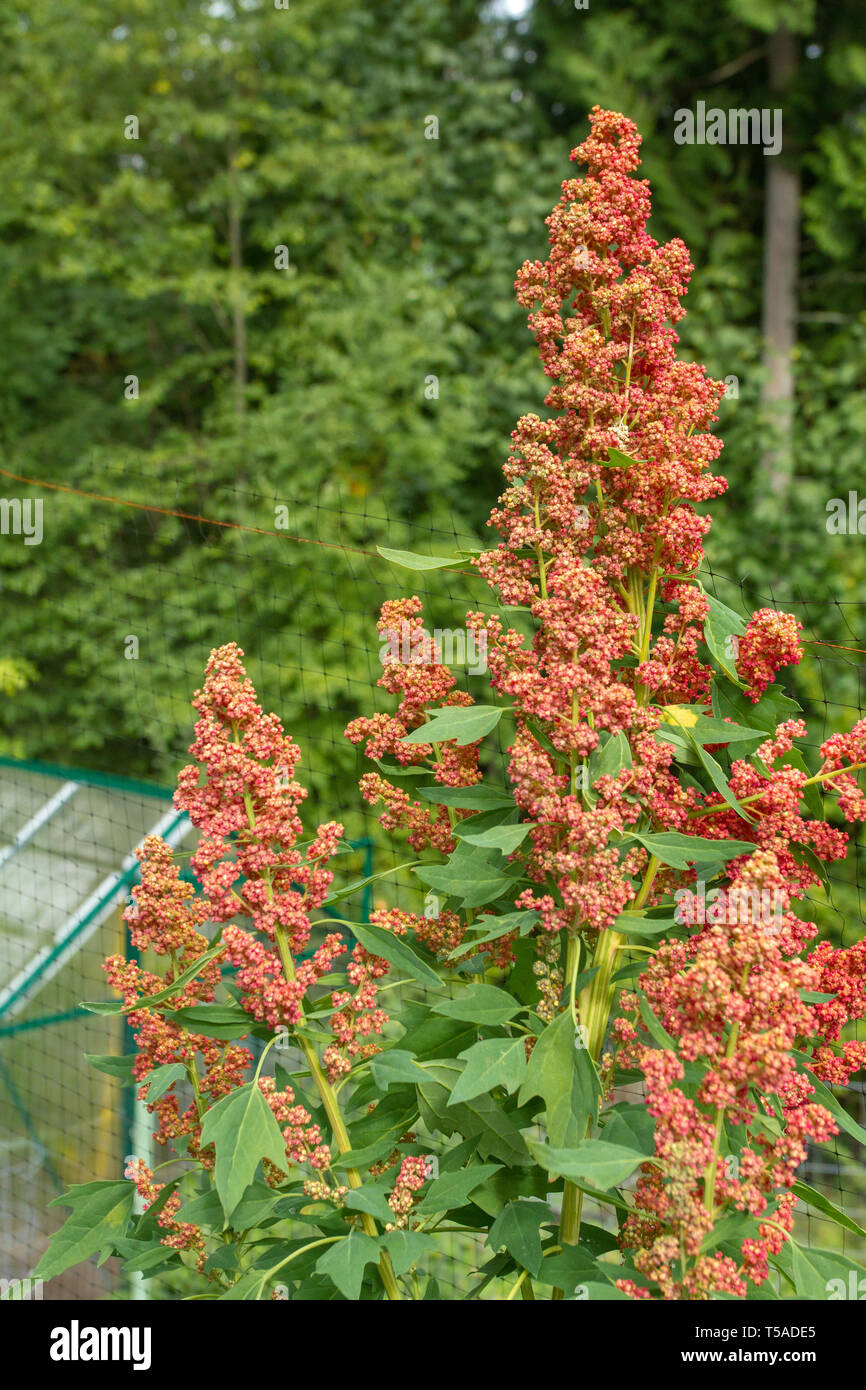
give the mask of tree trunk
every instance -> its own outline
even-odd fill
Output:
[[[228,206],[228,222],[230,265],[230,290],[233,331],[235,414],[240,418],[244,416],[246,406],[247,368],[247,342],[243,279],[243,256],[241,207],[234,161],[235,152],[234,145],[230,144],[228,154],[229,195]]]
[[[762,400],[769,438],[762,460],[765,499],[774,504],[787,492],[793,473],[793,418],[795,399],[793,355],[796,344],[797,285],[798,280],[800,173],[791,152],[784,149],[784,133],[782,153],[767,156],[766,182],[762,333],[764,341],[763,362],[765,373]],[[769,67],[770,89],[782,109],[784,130],[784,97],[798,66],[797,39],[782,25],[772,35],[769,42]]]

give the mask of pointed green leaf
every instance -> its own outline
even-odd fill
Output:
[[[132,1213],[135,1189],[131,1181],[93,1182],[73,1186],[50,1204],[72,1207],[72,1213],[61,1227],[51,1236],[48,1250],[42,1256],[34,1272],[36,1278],[51,1279],[100,1250],[111,1246],[114,1240],[124,1235]]]
[[[704,589],[704,594],[709,606],[709,613],[703,624],[705,642],[712,656],[728,678],[742,689],[743,685],[736,670],[736,659],[733,648],[729,640],[733,636],[742,636],[746,632],[746,620]]]
[[[417,1063],[410,1052],[397,1048],[389,1048],[370,1059],[370,1070],[377,1087],[381,1090],[387,1089],[389,1085],[405,1082],[416,1084],[424,1079],[424,1071]]]
[[[464,1206],[472,1192],[502,1166],[498,1164],[478,1164],[467,1168],[443,1173],[431,1183],[430,1187],[415,1209],[419,1214],[428,1214],[441,1211],[446,1211]]]
[[[467,787],[424,786],[416,788],[417,795],[428,801],[455,808],[482,811],[515,808],[514,799],[508,792],[482,783]]]
[[[385,559],[391,563],[400,567],[415,571],[427,571],[452,567],[460,567],[462,563],[460,557],[437,557],[427,556],[413,552],[387,548],[377,545],[377,551]]]
[[[608,458],[604,460],[599,459],[595,461],[605,466],[623,468],[628,468],[636,466],[646,466],[644,461],[632,458],[618,449],[612,447],[608,449]]]
[[[356,1301],[359,1296],[366,1266],[379,1260],[379,1249],[377,1241],[354,1228],[347,1237],[330,1246],[316,1263],[316,1271],[329,1277],[346,1299]]]
[[[285,1172],[290,1165],[286,1157],[286,1144],[277,1122],[258,1085],[251,1082],[230,1093],[210,1107],[203,1118],[201,1139],[202,1147],[213,1143],[216,1155],[214,1178],[227,1220],[231,1220],[233,1213],[251,1183],[259,1162],[265,1157]]]
[[[452,862],[445,865],[426,865],[416,869],[416,875],[422,883],[443,895],[459,899],[466,908],[481,907],[494,902],[514,887],[514,879],[488,866],[482,874]]]
[[[861,1237],[866,1237],[866,1230],[822,1193],[802,1181],[796,1181],[793,1186],[792,1191],[799,1199],[841,1227]]]
[[[528,1270],[532,1276],[538,1276],[541,1270],[543,1256],[540,1231],[542,1224],[551,1220],[551,1212],[546,1203],[533,1201],[515,1201],[509,1203],[499,1215],[490,1228],[486,1243],[494,1250],[505,1248],[521,1268]]]
[[[145,1100],[152,1105],[161,1098],[174,1083],[187,1077],[187,1068],[181,1063],[169,1063],[156,1068],[145,1076],[143,1083],[147,1088]]]
[[[434,989],[444,989],[443,981],[416,953],[407,941],[382,927],[371,923],[364,924],[353,924],[352,931],[356,938],[367,951],[388,961],[410,976]]]
[[[495,826],[483,831],[471,831],[471,819],[455,829],[454,834],[456,838],[481,847],[495,849],[506,855],[514,852],[525,839],[533,827],[532,823],[526,822],[516,825]]]
[[[478,742],[498,724],[505,711],[504,707],[477,704],[472,706],[452,706],[431,710],[429,721],[403,738],[400,742],[414,744],[425,744],[455,741],[458,747],[466,746]]]
[[[423,1258],[434,1251],[436,1244],[434,1236],[406,1230],[396,1229],[387,1232],[381,1239],[382,1248],[388,1253],[395,1276],[399,1277],[413,1267]]]
[[[496,986],[474,983],[454,997],[434,1006],[433,1013],[481,1024],[497,1025],[509,1020],[524,1007],[505,990]]]
[[[469,931],[473,933],[480,928],[485,928],[479,935],[468,935],[459,946],[449,953],[449,959],[457,957],[478,946],[497,939],[516,930],[525,937],[539,920],[539,913],[532,909],[495,916],[485,914],[476,919]]]
[[[526,1058],[523,1038],[487,1038],[460,1054],[467,1062],[451,1094],[450,1104],[454,1105],[491,1091],[494,1086],[502,1085],[510,1095],[517,1088],[526,1069]]]
[[[123,1056],[90,1054],[84,1053],[86,1060],[97,1070],[118,1078],[122,1080],[124,1084],[133,1084],[135,1080],[133,1069],[136,1059],[136,1054]]]
[[[754,843],[734,840],[714,840],[696,836],[689,836],[676,832],[664,832],[645,834],[630,832],[624,839],[637,841],[663,863],[675,868],[685,869],[689,864],[701,865],[728,861],[741,855],[754,853],[756,847]]]
[[[648,1146],[649,1153],[598,1139],[590,1139],[581,1144],[562,1149],[529,1140],[528,1145],[535,1158],[547,1171],[557,1174],[570,1181],[577,1179],[590,1182],[604,1189],[617,1187],[629,1177],[642,1162],[654,1157],[654,1146]]]
[[[533,1048],[518,1099],[521,1106],[533,1096],[540,1096],[545,1104],[548,1134],[552,1143],[563,1143],[584,1136],[588,1120],[596,1113],[600,1090],[596,1073],[586,1050],[577,1048],[574,1023],[569,1012],[564,1012],[546,1026]]]

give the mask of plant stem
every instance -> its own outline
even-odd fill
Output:
[[[853,764],[843,769],[836,769],[817,774],[806,780],[803,784],[803,788],[826,781],[832,781],[833,777],[858,771],[866,767],[866,762],[858,764]],[[688,813],[690,817],[701,817],[730,809],[725,802]],[[761,791],[739,799],[741,805],[749,804],[761,799],[766,793]]]
[[[301,1034],[298,1038],[313,1080],[322,1101],[331,1129],[334,1140],[341,1154],[350,1152],[351,1144],[334,1090],[322,1068],[313,1044]],[[388,1298],[393,1301],[400,1301],[401,1297],[387,1251],[381,1251],[379,1269]],[[295,977],[294,963],[284,928],[278,926],[275,931],[276,943],[287,979],[294,981]],[[360,1217],[364,1232],[374,1239],[378,1239],[378,1231],[374,1218],[368,1213],[361,1212]],[[362,1185],[361,1176],[355,1168],[346,1168],[348,1185],[359,1189]],[[303,1027],[303,1012],[300,1026]]]
[[[341,1154],[351,1151],[351,1144],[334,1089],[323,1071],[313,1044],[300,1033],[298,1040],[326,1112],[334,1140]],[[392,1301],[401,1301],[401,1296],[387,1251],[381,1251],[378,1266],[387,1297]],[[275,939],[286,978],[292,982],[296,979],[294,962],[285,928],[278,926],[275,930]],[[360,1213],[362,1227],[367,1235],[378,1241],[379,1233],[374,1218],[368,1213]],[[250,792],[245,788],[243,794],[244,802],[251,833],[256,834],[255,812]],[[363,1186],[360,1174],[353,1168],[346,1168],[348,1184],[355,1189]],[[273,889],[268,871],[267,889],[269,898],[273,901]],[[304,1024],[303,1008],[299,1003],[300,1027]],[[238,742],[237,727],[233,725],[234,741]]]

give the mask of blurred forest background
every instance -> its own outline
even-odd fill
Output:
[[[304,820],[341,818],[355,847],[341,864],[343,882],[394,865],[396,850],[355,788],[364,761],[342,732],[357,714],[384,707],[375,621],[383,598],[422,593],[428,627],[459,627],[491,594],[467,566],[412,574],[378,557],[377,545],[445,555],[482,542],[517,417],[543,410],[546,382],[512,284],[519,265],[547,254],[545,221],[596,102],[637,121],[654,199],[653,236],[684,238],[695,264],[681,349],[730,385],[718,421],[729,492],[713,504],[705,584],[733,608],[778,604],[802,618],[807,653],[789,681],[810,719],[810,745],[864,716],[866,536],[827,534],[827,502],[866,487],[866,27],[861,0],[537,0],[78,0],[5,0],[0,12],[0,499],[42,501],[42,543],[0,533],[0,854],[25,922],[0,920],[7,963],[34,961],[65,901],[85,894],[141,835],[122,792],[104,793],[112,810],[54,824],[50,855],[12,858],[26,789],[63,781],[9,762],[12,757],[173,785],[192,736],[190,700],[212,646],[238,640],[265,709],[275,709],[304,751],[298,775],[313,794]],[[71,964],[0,1020],[0,1126],[6,1133],[0,1188],[1,1268],[26,1275],[58,1214],[41,1209],[60,1183],[116,1174],[134,1133],[134,1111],[105,1080],[70,1081],[69,1056],[119,1047],[77,1003],[106,990],[99,963],[123,930],[114,916]],[[706,108],[782,110],[782,153],[766,157],[759,145],[677,144],[675,112]],[[848,944],[863,932],[866,846],[857,843],[805,909],[834,940]],[[848,1134],[810,1160],[807,1178],[864,1221],[861,1150]],[[414,879],[388,871],[359,909],[414,893]],[[500,752],[487,739],[484,770],[501,777]],[[866,1124],[866,1086],[856,1082],[851,1109]],[[106,1270],[73,1287],[85,1298],[109,1278]]]
[[[812,638],[857,648],[865,547],[857,535],[827,535],[826,502],[862,485],[866,403],[866,37],[861,0],[588,0],[503,0],[491,6],[464,0],[213,0],[82,0],[60,11],[52,0],[8,0],[0,17],[0,432],[3,467],[11,473],[254,528],[218,528],[2,480],[4,495],[45,499],[43,544],[0,541],[0,677],[14,690],[3,702],[0,752],[171,782],[190,736],[189,700],[210,646],[237,637],[250,655],[251,672],[293,733],[319,746],[311,775],[319,788],[357,757],[340,736],[347,720],[372,706],[378,647],[373,622],[384,595],[420,591],[414,577],[328,545],[373,552],[378,544],[447,552],[455,530],[478,543],[518,415],[543,409],[544,379],[512,287],[518,265],[546,253],[545,221],[594,102],[624,111],[638,123],[654,199],[653,235],[684,237],[696,266],[681,332],[683,350],[735,384],[719,409],[729,493],[713,506],[712,569],[746,583],[746,600],[794,606]],[[758,145],[677,145],[673,113],[701,101],[717,107],[783,109],[783,153],[769,158]],[[859,656],[812,646],[796,681],[824,726],[852,722],[862,705]],[[274,528],[275,499],[288,503],[287,531],[325,546],[257,536]],[[445,610],[456,583],[432,576],[427,585]],[[468,578],[456,611],[478,604],[480,583]],[[126,660],[128,636],[140,639],[139,660]]]

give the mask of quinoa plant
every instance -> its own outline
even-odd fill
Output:
[[[866,1013],[866,945],[835,949],[808,919],[805,897],[847,851],[848,834],[825,819],[825,796],[849,822],[866,818],[856,773],[866,765],[866,720],[811,751],[800,709],[774,678],[801,654],[797,619],[765,609],[745,621],[703,589],[699,573],[710,520],[696,510],[727,487],[711,470],[722,444],[710,430],[724,386],[677,356],[676,324],[692,267],[682,241],[660,245],[648,235],[649,185],[635,177],[640,135],[625,116],[594,108],[589,138],[572,153],[585,172],[566,181],[551,217],[549,259],[523,265],[516,283],[550,383],[546,415],[521,418],[491,523],[501,540],[473,561],[493,592],[492,616],[470,611],[466,626],[487,644],[489,700],[476,703],[431,645],[416,596],[385,602],[379,619],[387,709],[353,721],[346,734],[372,760],[360,789],[405,853],[419,893],[415,910],[383,906],[364,924],[322,915],[358,888],[335,883],[343,826],[302,827],[297,745],[259,704],[234,643],[213,652],[199,693],[192,764],[180,773],[175,801],[201,832],[188,885],[164,842],[146,840],[129,920],[134,944],[163,964],[159,974],[116,956],[105,967],[123,1002],[91,1007],[124,1012],[138,1040],[132,1071],[173,1175],[164,1183],[137,1157],[122,1180],[74,1187],[61,1200],[74,1209],[35,1272],[46,1277],[99,1250],[150,1277],[186,1265],[202,1299],[407,1299],[438,1296],[430,1271],[444,1238],[467,1233],[483,1253],[457,1296],[594,1300],[820,1297],[859,1266],[838,1253],[802,1249],[790,1234],[798,1201],[864,1236],[853,1219],[796,1177],[810,1144],[861,1132],[834,1095],[866,1061],[848,1026]],[[479,752],[506,712],[514,729],[503,779],[482,775]],[[609,1214],[604,1226],[584,1219],[586,1198]],[[265,1043],[255,1068],[247,1037]]]

